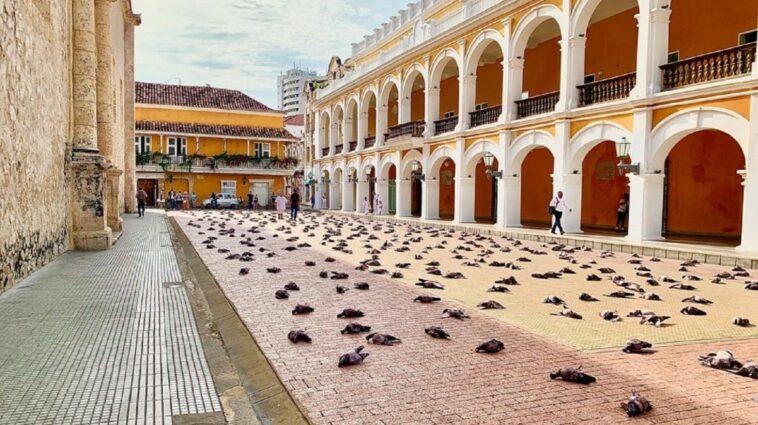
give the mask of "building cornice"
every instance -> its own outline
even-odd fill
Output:
[[[171,110],[220,113],[227,113],[252,116],[263,116],[280,117],[284,118],[284,113],[282,112],[245,111],[241,110],[230,109],[202,108],[171,105],[150,104],[142,103],[135,103],[135,108]]]
[[[191,133],[173,132],[151,131],[145,131],[135,130],[135,135],[153,135],[175,137],[173,136],[186,137],[192,137],[209,139],[211,138],[216,139],[239,140],[258,142],[276,142],[295,143],[299,143],[300,139],[265,138],[267,137],[251,137],[229,136],[221,135],[203,134]]]

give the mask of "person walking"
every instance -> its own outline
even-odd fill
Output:
[[[293,190],[293,191],[290,197],[290,207],[291,219],[292,221],[296,220],[299,209],[300,200],[300,196],[297,190]]]
[[[312,193],[310,199],[311,209],[314,209],[315,207],[315,194]]]
[[[259,206],[259,200],[257,194],[253,196],[253,210],[257,210]]]
[[[619,205],[617,211],[617,221],[615,229],[624,231],[625,227],[626,217],[628,213],[629,205],[629,194],[625,193],[619,201]]]
[[[251,192],[249,192],[247,196],[248,198],[248,208],[249,210],[253,210],[254,204],[254,194]]]
[[[210,204],[211,208],[218,208],[218,205],[217,196],[215,192],[212,192],[211,196],[211,200]]]
[[[168,194],[168,209],[173,210],[175,207],[175,197],[176,195],[173,189],[174,188],[171,188]]]
[[[191,194],[190,199],[190,208],[193,209],[195,208],[197,200],[197,196],[196,192],[193,191]]]
[[[138,217],[144,217],[147,199],[148,199],[148,195],[146,192],[143,188],[139,188],[139,189],[136,195],[138,206]]]
[[[377,204],[376,215],[381,216],[383,213],[383,204],[381,200],[382,199],[378,199]]]
[[[572,211],[566,202],[563,198],[563,192],[559,191],[556,196],[551,202],[549,208],[549,213],[554,217],[552,229],[551,229],[550,233],[555,234],[556,229],[560,230],[560,234],[562,235],[565,233],[562,227],[561,221],[563,213],[567,210],[570,212]]]
[[[368,215],[369,213],[369,204],[368,197],[364,197],[362,204],[362,210],[364,214]]]
[[[324,209],[328,209],[327,202],[326,194],[324,193],[321,198],[321,208]]]
[[[273,198],[275,206],[277,211],[277,215],[279,220],[283,219],[283,215],[286,208],[287,200],[285,197],[280,194],[278,195],[274,195]]]

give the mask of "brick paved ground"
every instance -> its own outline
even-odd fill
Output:
[[[221,410],[208,369],[184,287],[170,284],[181,280],[163,215],[149,214],[143,219],[125,217],[125,233],[112,250],[103,252],[71,252],[63,255],[22,282],[0,297],[0,424],[73,424],[96,423],[141,424],[170,424],[172,415],[217,412]]]
[[[314,230],[314,235],[292,243],[283,240],[293,234],[276,230],[281,224],[269,223],[261,233],[249,233],[260,216],[243,213],[194,213],[175,216],[288,388],[303,405],[314,422],[321,424],[534,423],[619,423],[630,421],[618,406],[634,388],[647,396],[655,406],[655,411],[634,423],[717,423],[725,424],[758,423],[757,381],[703,368],[695,361],[698,354],[729,347],[740,359],[758,358],[758,340],[698,343],[658,347],[656,354],[645,356],[625,355],[616,350],[598,353],[583,352],[535,334],[527,325],[515,326],[475,310],[450,296],[452,283],[440,278],[449,288],[443,291],[420,290],[406,282],[355,270],[354,258],[320,245],[323,225]],[[404,343],[393,347],[366,346],[370,355],[363,365],[345,370],[335,367],[339,355],[365,342],[360,336],[344,336],[338,332],[348,321],[336,318],[337,312],[349,307],[362,309],[367,316],[357,321],[401,338]],[[548,379],[548,373],[561,366],[581,366],[600,381],[588,388]],[[496,355],[474,354],[474,349],[480,342],[494,337],[506,343],[506,350]],[[287,331],[305,328],[314,339],[313,345],[292,345],[286,338]],[[439,317],[443,308],[464,306],[473,318],[463,322]],[[422,332],[425,326],[442,325],[453,335],[450,341],[433,340]],[[290,300],[276,300],[273,293],[289,281],[296,281],[303,290],[291,293]],[[253,252],[256,260],[246,263],[227,259],[217,248],[227,248],[232,253]],[[358,281],[370,282],[370,291],[351,290],[341,296],[334,291],[335,283],[349,286]],[[411,302],[420,293],[433,293],[446,299],[441,303],[427,306]],[[349,280],[337,281],[317,277],[321,270],[342,271],[351,274]],[[309,303],[316,311],[308,316],[292,316],[289,311],[297,303]],[[220,222],[237,229],[235,237],[217,235]],[[282,249],[307,240],[313,247],[287,252]],[[586,329],[565,327],[560,333],[595,333],[592,327]],[[216,235],[215,248],[209,249],[202,242],[208,235]],[[255,247],[239,245],[244,233],[254,239]],[[270,249],[279,255],[268,259],[258,248]],[[239,267],[251,267],[250,275],[239,276]],[[281,274],[266,273],[267,267],[280,267]],[[380,255],[381,260],[390,271],[394,263]],[[304,260],[317,261],[317,267],[303,267]],[[532,303],[532,315],[546,314]],[[452,262],[447,258],[441,268],[449,272]],[[327,254],[339,259],[335,263],[325,263]],[[474,284],[471,279],[454,282],[462,286]],[[519,291],[532,289],[525,279]],[[556,318],[556,324],[570,323],[570,319]],[[409,262],[415,249],[402,255]],[[342,239],[350,234],[347,227],[342,228]],[[501,273],[489,273],[487,287],[492,279]],[[563,263],[552,262],[552,269],[563,267]],[[516,307],[504,296],[509,309]],[[362,258],[366,249],[355,250]],[[190,219],[201,228],[189,226]],[[364,236],[354,239],[366,244]]]

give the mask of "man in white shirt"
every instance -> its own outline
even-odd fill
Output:
[[[570,213],[572,211],[566,202],[563,198],[563,192],[559,191],[556,197],[551,201],[550,206],[552,209],[554,218],[554,222],[550,233],[555,234],[556,228],[560,230],[561,236],[565,233],[563,229],[561,223],[561,219],[563,214],[567,209]]]

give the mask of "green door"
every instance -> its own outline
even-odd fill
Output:
[[[388,186],[388,214],[396,214],[396,180],[390,180]]]

